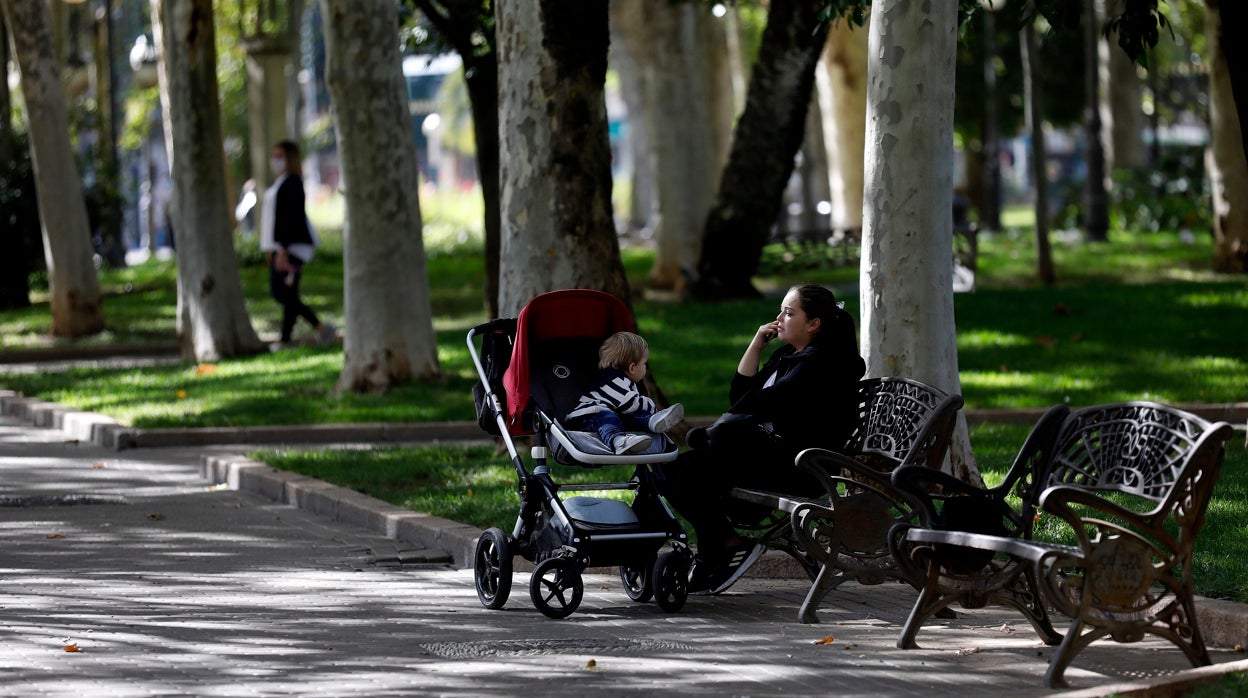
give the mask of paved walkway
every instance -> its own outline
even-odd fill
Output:
[[[995,695],[1057,695],[1040,687],[1050,653],[1016,614],[996,608],[972,612],[922,631],[923,651],[896,650],[896,634],[913,596],[904,586],[846,587],[830,595],[817,626],[794,622],[805,588],[801,580],[748,578],[719,597],[692,597],[683,612],[666,615],[653,604],[633,604],[610,573],[588,575],[583,604],[570,618],[554,622],[535,611],[527,596],[527,575],[518,574],[506,610],[488,612],[476,600],[471,572],[449,561],[453,552],[372,532],[405,526],[453,541],[458,524],[393,510],[386,504],[304,479],[277,485],[307,509],[218,483],[221,479],[274,485],[264,466],[230,456],[230,446],[108,450],[11,417],[0,417],[0,676],[0,695],[578,695]],[[1077,695],[1123,694],[1150,681],[1188,682],[1211,671],[1248,668],[1241,653],[1215,648],[1215,668],[1192,671],[1178,651],[1160,640],[1131,645],[1096,643],[1066,673]]]

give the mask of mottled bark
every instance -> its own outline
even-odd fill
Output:
[[[418,195],[418,167],[397,40],[398,18],[395,4],[386,0],[322,0],[327,59],[326,70],[345,189],[347,211],[344,234],[344,360],[338,390],[381,391],[400,383],[437,377],[441,373],[437,355]]]
[[[631,0],[617,14],[621,19],[621,48],[630,52],[640,72],[641,100],[635,104],[634,120],[644,123],[650,150],[643,155],[653,176],[655,203],[652,224],[657,253],[648,280],[651,287],[683,294],[685,280],[695,266],[700,248],[701,225],[711,204],[715,176],[713,132],[707,127],[710,119],[710,85],[701,25],[711,22],[711,15],[694,4],[673,4],[665,0]]]
[[[608,40],[608,0],[587,0],[571,3],[548,0],[500,0],[495,2],[500,94],[500,192],[501,214],[500,313],[514,316],[534,295],[554,289],[580,287],[606,291],[632,304],[612,218],[610,158],[604,93]]]
[[[153,31],[157,46],[164,125],[173,187],[170,216],[177,253],[178,295],[177,327],[184,357],[191,360],[210,361],[259,352],[263,347],[250,323],[233,246],[233,219],[227,187],[218,94],[212,0],[152,0]]]
[[[53,336],[77,337],[96,333],[104,329],[104,317],[81,181],[69,140],[69,129],[63,89],[54,53],[46,3],[27,0],[1,0],[0,9],[9,28],[15,58],[21,74],[21,85],[28,121],[29,144],[34,169],[46,265],[48,271]]]
[[[911,376],[952,394],[960,393],[952,283],[952,245],[953,111],[957,18],[955,3],[914,3],[903,0],[875,0],[872,5],[869,54],[872,58],[867,96],[865,196],[863,254],[860,281],[863,344],[870,376]],[[951,450],[951,472],[965,480],[978,480],[964,420],[960,415]]]

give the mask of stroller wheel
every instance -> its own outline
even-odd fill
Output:
[[[651,582],[657,605],[663,610],[669,612],[679,611],[686,603],[688,596],[688,585],[689,561],[687,555],[673,551],[660,556],[654,566]]]
[[[621,565],[619,569],[621,581],[630,599],[640,603],[647,603],[653,596],[653,588],[652,577],[654,566],[654,557],[649,557],[639,564],[633,565]]]
[[[480,601],[485,608],[496,610],[502,608],[508,599],[512,583],[512,556],[506,535],[501,529],[491,528],[484,532],[478,540],[474,557],[474,576],[477,593]]]
[[[566,617],[575,611],[581,602],[583,594],[583,580],[573,560],[565,558],[548,558],[537,565],[532,574],[530,589],[530,596],[535,607],[547,617],[557,619]]]

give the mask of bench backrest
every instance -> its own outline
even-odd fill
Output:
[[[857,423],[849,439],[846,451],[852,454],[885,456],[896,464],[917,463],[940,469],[947,452],[957,413],[962,405],[962,397],[955,395],[951,396],[933,387],[912,379],[900,377],[882,377],[861,380],[859,384],[859,410]]]
[[[1215,426],[1202,418],[1179,409],[1149,402],[1136,401],[1098,405],[1072,411],[1064,423],[1048,470],[1047,485],[1074,485],[1088,490],[1121,492],[1160,504],[1169,497],[1183,469],[1196,453],[1203,436]]]

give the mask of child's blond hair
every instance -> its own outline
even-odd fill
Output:
[[[632,364],[640,362],[648,352],[648,345],[645,339],[634,333],[625,331],[616,333],[604,340],[599,350],[599,368],[615,368],[624,372]]]

